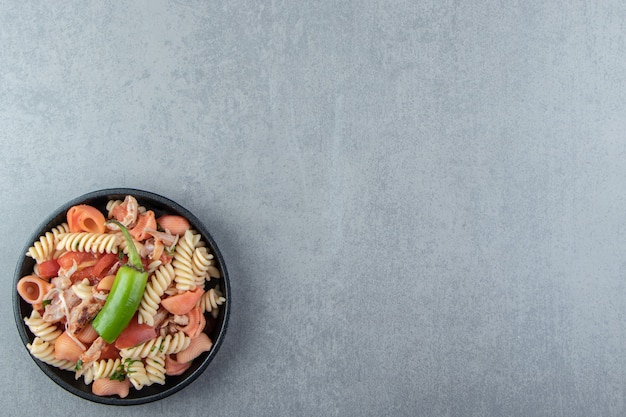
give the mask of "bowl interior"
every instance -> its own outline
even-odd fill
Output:
[[[73,199],[52,213],[34,232],[31,239],[25,244],[23,254],[47,231],[66,221],[66,211],[75,204],[87,204],[95,207],[106,213],[107,201],[116,199],[123,200],[126,195],[133,195],[141,205],[155,212],[156,217],[165,214],[176,214],[186,217],[194,230],[201,234],[202,238],[213,255],[222,278],[217,279],[213,278],[206,283],[206,289],[218,286],[227,301],[220,307],[216,320],[207,313],[207,326],[205,331],[214,343],[212,349],[196,358],[189,369],[179,376],[167,376],[164,385],[153,384],[138,390],[131,389],[127,398],[111,397],[102,397],[92,394],[90,386],[86,385],[81,377],[76,381],[73,372],[64,371],[33,358],[34,362],[57,384],[68,391],[90,401],[112,405],[130,405],[151,402],[164,398],[184,388],[197,378],[207,367],[216,354],[221,344],[227,328],[230,302],[230,289],[228,273],[221,254],[211,235],[197,217],[176,202],[157,194],[141,190],[125,188],[116,188],[92,192]],[[35,338],[23,321],[32,312],[32,307],[20,297],[15,289],[19,278],[32,273],[35,262],[31,257],[23,256],[18,261],[14,279],[13,304],[17,329],[25,346]]]

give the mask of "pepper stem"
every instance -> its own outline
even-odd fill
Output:
[[[133,267],[140,271],[144,271],[142,262],[139,254],[135,246],[131,236],[129,232],[126,227],[116,220],[108,220],[107,223],[112,223],[117,225],[123,233],[127,243],[128,256],[129,264]]]

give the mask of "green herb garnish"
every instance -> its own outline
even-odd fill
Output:
[[[122,380],[123,382],[126,377],[126,373],[123,369],[119,370],[119,369],[114,372],[113,372],[109,378],[111,380],[117,380],[121,382]]]
[[[127,376],[130,372],[127,372],[127,371],[126,367],[133,363],[135,361],[128,358],[123,361],[125,362],[120,363],[115,371],[113,372],[109,378],[110,380],[114,380],[123,381]]]

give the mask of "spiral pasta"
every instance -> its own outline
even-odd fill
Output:
[[[210,312],[215,319],[218,313],[219,306],[225,303],[226,299],[220,291],[219,286],[217,286],[209,290],[204,293],[199,300],[198,304],[203,312]]]
[[[93,287],[90,283],[89,278],[84,278],[82,281],[78,282],[71,287],[74,292],[77,296],[83,300],[90,299],[93,295]]]
[[[119,371],[122,363],[120,357],[115,359],[105,359],[94,362],[90,367],[93,371],[93,379],[110,378],[114,373]]]
[[[218,268],[214,265],[210,265],[207,270],[207,272],[210,278],[221,278],[221,274]]]
[[[33,246],[30,247],[26,254],[28,256],[36,260],[37,265],[38,264],[44,261],[56,258],[58,254],[56,246],[57,246],[59,235],[64,234],[69,232],[69,227],[67,223],[62,223],[62,224],[52,229],[40,237],[38,241],[34,242]]]
[[[118,199],[116,200],[109,200],[106,205],[107,217],[109,219],[113,218],[113,209],[118,206],[120,206],[123,202],[123,201]]]
[[[112,235],[117,236],[119,244],[118,245],[118,250],[121,250],[124,254],[128,254],[128,245],[121,231],[117,232],[116,232]],[[141,252],[144,245],[140,242],[134,239],[133,238],[133,243],[136,248],[138,252]]]
[[[146,372],[145,364],[140,360],[132,360],[126,359],[124,362],[124,367],[126,372],[126,376],[134,387],[138,390],[142,389],[145,385],[150,385],[150,380]]]
[[[33,310],[28,318],[24,318],[25,323],[33,334],[41,339],[46,342],[52,342],[58,338],[62,334],[62,330],[58,328],[55,324],[44,321],[42,317],[37,310]]]
[[[149,355],[145,360],[145,369],[150,385],[155,383],[161,385],[165,384],[165,359],[164,355]]]
[[[159,259],[158,259],[149,263],[146,268],[146,271],[150,274],[154,273],[157,269],[157,268],[163,264],[163,262]]]
[[[163,336],[159,336],[149,340],[137,346],[120,350],[120,355],[125,358],[138,359],[142,359],[152,354],[160,354],[164,355],[177,353],[189,346],[190,339],[184,332],[180,331],[172,335],[170,334]]]
[[[212,263],[213,255],[209,253],[205,246],[195,248],[193,252],[191,262],[192,268],[195,278],[196,286],[204,287],[205,282],[208,277],[208,269]]]
[[[59,241],[56,247],[59,250],[64,249],[67,251],[90,252],[101,253],[117,253],[121,241],[116,234],[85,232],[78,232],[74,233],[66,233],[59,235]]]
[[[161,298],[174,279],[174,267],[170,264],[162,265],[152,274],[149,282],[147,284],[138,311],[138,320],[140,324],[144,323],[153,326],[154,324],[154,316],[156,313],[161,300]]]
[[[94,380],[94,370],[93,366],[91,366],[87,368],[76,372],[75,377],[77,381],[82,375],[84,383],[87,385],[91,384]]]
[[[76,365],[75,363],[64,359],[60,360],[56,359],[54,355],[54,344],[46,341],[39,337],[35,337],[32,343],[27,344],[27,348],[34,357],[48,364],[64,370],[74,370]]]
[[[172,263],[174,267],[176,288],[180,291],[192,290],[196,288],[196,277],[193,270],[193,265],[192,261],[194,249],[200,240],[200,235],[194,234],[192,230],[187,230],[182,238],[178,242],[176,245],[174,257]]]

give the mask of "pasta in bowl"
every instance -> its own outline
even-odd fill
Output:
[[[13,300],[15,320],[24,345],[35,362],[53,381],[71,393],[92,401],[112,405],[141,404],[165,398],[190,384],[205,370],[216,354],[223,340],[228,325],[230,288],[227,270],[217,245],[197,217],[174,201],[147,191],[121,188],[96,191],[74,199],[55,211],[31,237],[16,268]]]

